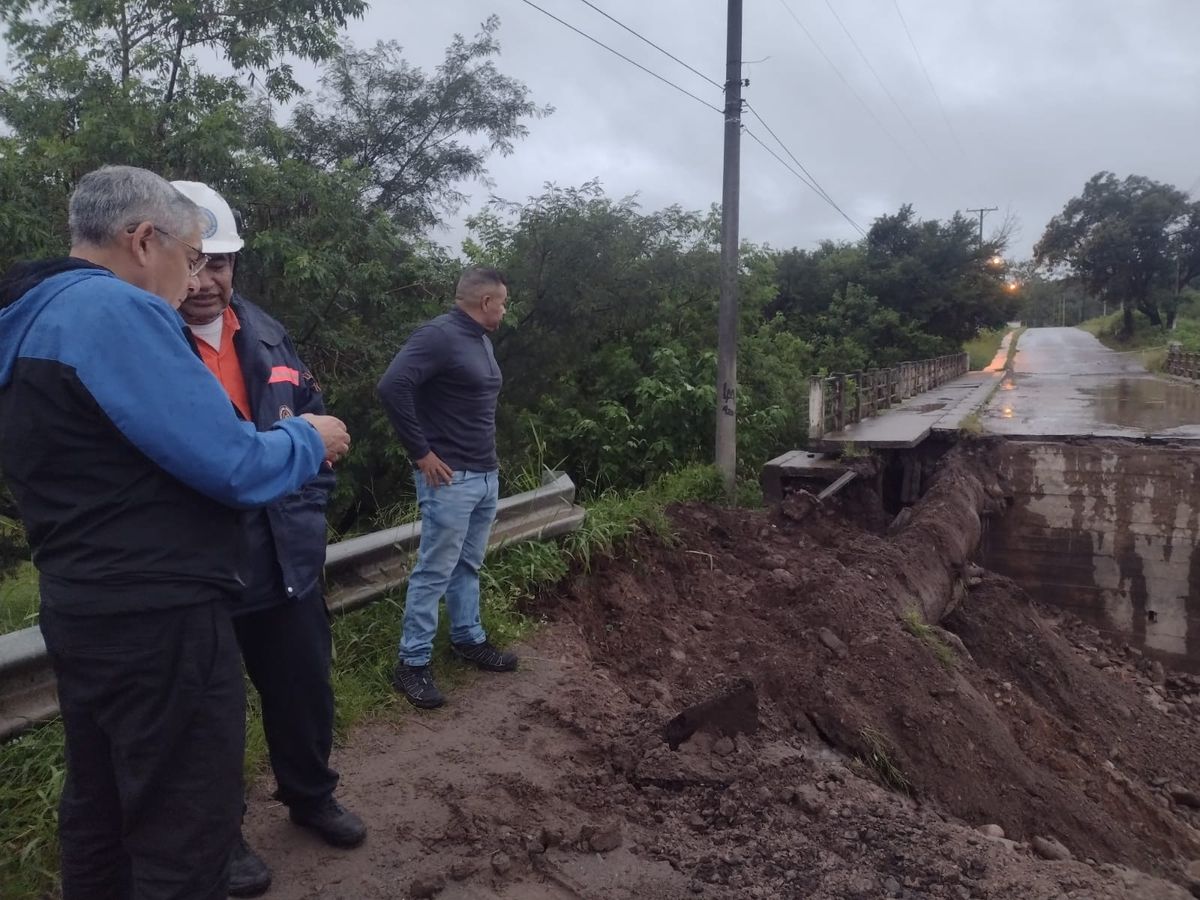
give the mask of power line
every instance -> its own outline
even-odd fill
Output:
[[[966,153],[948,116],[944,105],[925,64],[921,53],[915,41],[899,5],[899,0],[892,1],[909,42],[913,50],[923,74],[937,103],[943,119],[961,154],[966,158]]]
[[[821,189],[798,172],[774,150],[765,143],[752,131],[748,128],[744,128],[744,132],[772,156],[794,176],[812,190],[833,208],[863,237],[867,236],[865,231],[852,218],[824,193]]]
[[[811,182],[811,186],[828,202],[833,204],[832,199],[819,184],[817,180],[797,158],[751,104],[747,100],[746,107],[763,126],[777,143]]]
[[[918,165],[908,149],[891,131],[855,89],[851,83],[825,51],[815,37],[803,23],[785,0],[780,0],[781,4],[808,39],[852,95],[858,102],[884,134],[900,149],[914,166]]]
[[[724,90],[723,86],[695,68],[677,57],[659,45],[650,40],[629,26],[617,19],[588,0],[580,0],[584,4],[647,44],[665,55],[694,74],[698,76],[719,90]]]
[[[879,85],[931,157],[936,156],[931,148],[909,118],[868,58],[830,1],[824,0],[827,7]]]
[[[723,110],[707,102],[684,88],[662,76],[625,55],[578,28],[563,20],[529,0],[521,0],[527,5],[542,13],[572,31],[594,43],[663,83],[682,93],[711,110],[723,115]]]
[[[804,174],[793,169],[791,165],[748,129],[744,129],[748,135],[758,143],[790,172],[832,207],[864,237],[866,233],[832,198],[803,165],[755,109],[747,103],[747,107]],[[712,105],[671,81],[633,60],[589,34],[563,20],[529,0],[521,0],[527,5],[655,78],[723,116],[724,111]],[[580,1],[660,51],[717,87],[721,87],[687,64],[586,0]]]

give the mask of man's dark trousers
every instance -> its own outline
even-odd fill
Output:
[[[300,599],[288,599],[268,607],[236,615],[234,625],[247,671],[261,698],[263,724],[271,763],[278,787],[277,798],[295,810],[311,810],[332,796],[338,782],[338,774],[329,768],[334,714],[334,696],[329,677],[332,645],[329,618],[319,589]]]
[[[64,900],[225,900],[229,859],[236,842],[242,803],[242,762],[245,722],[244,683],[229,611],[230,598],[214,590],[215,598],[185,606],[108,615],[69,615],[43,604],[39,622],[56,674],[66,741],[67,777],[59,809]]]

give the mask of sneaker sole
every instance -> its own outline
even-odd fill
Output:
[[[272,879],[268,876],[264,881],[243,885],[230,885],[227,890],[228,896],[238,898],[251,898],[260,896],[266,893],[272,885]]]
[[[352,839],[339,839],[333,838],[313,826],[292,820],[293,824],[308,831],[321,838],[327,845],[341,849],[353,849],[363,844],[366,838],[365,830],[362,835]]]
[[[495,666],[484,664],[466,657],[460,652],[452,647],[451,650],[453,656],[461,662],[475,667],[483,671],[500,673],[517,671],[519,660],[515,660],[510,666]]]
[[[436,701],[422,700],[415,698],[399,687],[394,687],[406,700],[411,705],[416,708],[426,710],[430,710],[439,708],[445,705],[445,698]]]

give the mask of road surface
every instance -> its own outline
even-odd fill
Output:
[[[1119,353],[1106,348],[1097,338],[1077,328],[1032,328],[1021,334],[1011,376],[1005,378],[981,417],[986,432],[1010,436],[1064,437],[1083,436],[1200,440],[1200,387],[1148,374],[1136,353]]]

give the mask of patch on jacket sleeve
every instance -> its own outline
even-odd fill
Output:
[[[288,405],[282,405],[279,409],[277,418],[280,420],[295,416],[292,410]]]
[[[300,375],[313,392],[320,393],[321,391],[321,387],[311,372],[305,369]]]
[[[300,383],[300,373],[297,369],[285,366],[274,366],[271,371],[268,384],[283,383],[289,383],[298,386]]]

